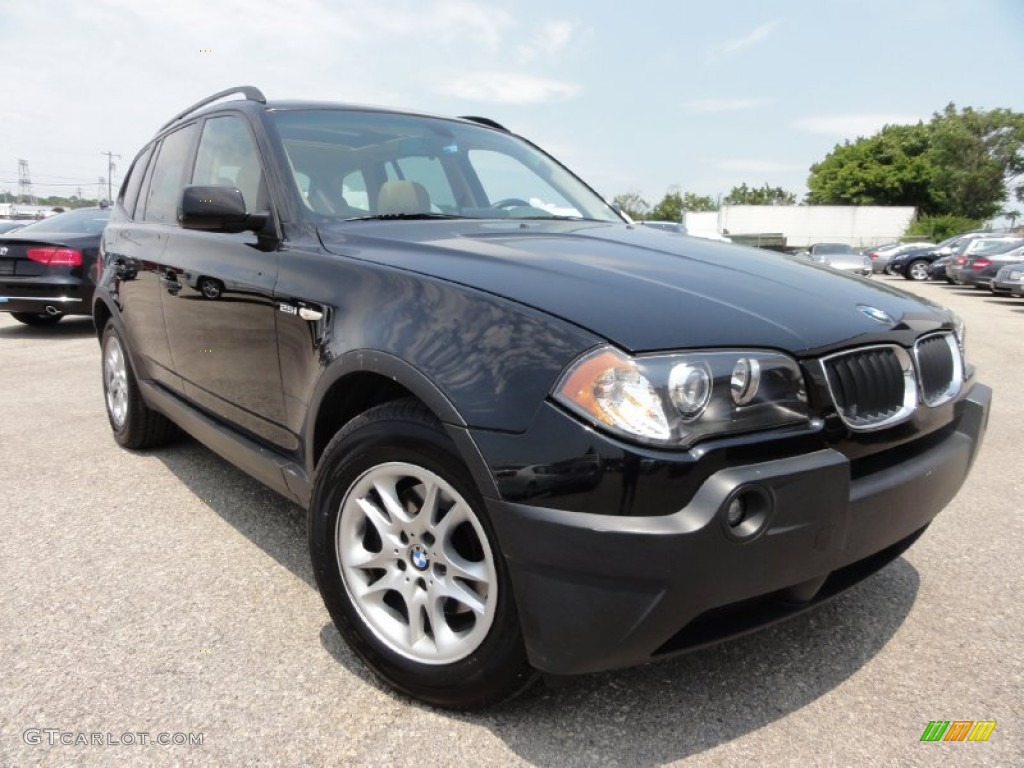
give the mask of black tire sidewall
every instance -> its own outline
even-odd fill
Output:
[[[453,446],[440,427],[396,418],[362,422],[328,447],[319,467],[309,512],[310,553],[318,586],[333,621],[352,648],[374,671],[399,690],[431,703],[453,708],[471,708],[501,701],[522,687],[530,676],[510,580],[494,531],[488,519],[484,502],[463,463],[454,453]],[[407,462],[439,474],[470,504],[488,538],[497,575],[498,599],[492,626],[480,646],[471,655],[448,665],[426,665],[403,657],[377,639],[352,604],[342,580],[334,539],[342,502],[350,486],[371,467],[388,462]]]

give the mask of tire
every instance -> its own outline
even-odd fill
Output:
[[[928,271],[929,263],[922,259],[917,259],[907,264],[904,273],[904,277],[909,280],[916,281],[923,281],[928,280],[929,276]]]
[[[141,398],[137,382],[122,340],[112,323],[108,321],[101,338],[104,404],[115,440],[123,447],[131,449],[150,448],[165,444],[178,435],[178,428],[164,416],[150,409]]]
[[[506,700],[526,689],[537,677],[527,660],[509,576],[481,495],[437,418],[417,400],[404,399],[374,407],[350,422],[330,441],[317,468],[309,514],[310,553],[316,578],[324,603],[343,638],[376,675],[393,687],[417,699],[448,709],[476,709]],[[432,500],[433,513],[423,516],[426,505]]]
[[[217,299],[222,295],[224,288],[223,283],[215,278],[203,277],[198,282],[198,288],[201,295],[207,299]]]
[[[23,324],[34,327],[48,327],[56,325],[62,318],[63,314],[55,315],[18,312],[12,312],[11,314],[14,319]]]

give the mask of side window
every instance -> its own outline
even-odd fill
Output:
[[[186,168],[190,155],[196,126],[192,124],[169,135],[164,139],[154,165],[146,201],[144,217],[146,221],[166,223],[175,223],[177,219],[177,205],[187,177]]]
[[[362,171],[356,170],[345,175],[342,179],[342,186],[341,193],[344,200],[348,206],[362,211],[369,212],[370,208],[369,201],[369,196],[365,179]]]
[[[134,217],[136,203],[143,181],[150,157],[153,151],[152,144],[144,150],[135,160],[122,187],[118,201],[129,217]]]
[[[212,117],[205,122],[197,153],[195,168],[191,182],[195,185],[219,185],[235,187],[241,191],[248,210],[252,212],[266,208],[265,196],[262,189],[263,177],[259,154],[254,140],[244,118],[237,116]]]

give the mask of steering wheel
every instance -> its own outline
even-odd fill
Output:
[[[491,208],[500,209],[515,207],[531,207],[530,203],[519,198],[505,198],[489,205]]]

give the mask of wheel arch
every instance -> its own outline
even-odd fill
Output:
[[[495,481],[469,432],[465,421],[455,406],[440,388],[422,372],[396,356],[376,350],[355,350],[345,354],[334,361],[321,378],[314,392],[307,417],[305,443],[308,473],[312,478],[328,443],[345,424],[372,407],[394,400],[409,397],[417,399],[437,417],[455,444],[456,449],[485,496],[494,496],[497,492]]]
[[[94,298],[92,316],[97,339],[101,341],[104,328],[108,321],[112,318],[114,313],[102,298]]]

